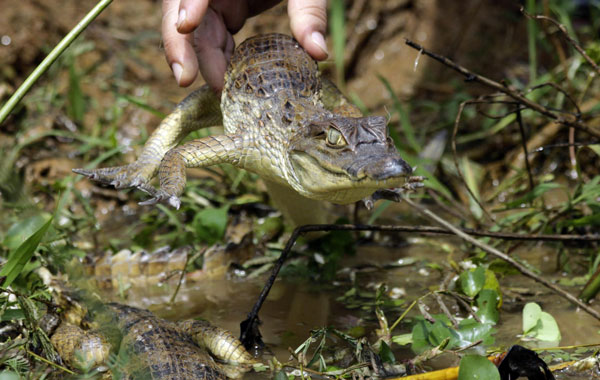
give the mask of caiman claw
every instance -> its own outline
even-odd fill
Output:
[[[72,169],[73,172],[82,175],[102,184],[112,186],[119,189],[134,187],[143,190],[151,180],[155,173],[157,165],[150,165],[147,163],[141,163],[137,161],[128,165],[113,167],[90,169]]]
[[[423,182],[426,178],[422,176],[412,176],[407,178],[405,184],[401,187],[389,189],[381,189],[374,192],[371,196],[367,197],[362,200],[366,208],[370,210],[373,208],[375,201],[382,199],[388,200],[396,202],[400,202],[404,193],[411,192],[423,187],[425,186]]]
[[[180,209],[181,201],[178,196],[169,194],[162,190],[157,190],[149,191],[142,189],[143,190],[154,196],[147,200],[137,203],[140,205],[154,205],[160,203],[168,204],[170,206],[176,209]]]

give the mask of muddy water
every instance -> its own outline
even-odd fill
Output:
[[[391,293],[402,295],[409,302],[433,289],[438,288],[443,281],[452,284],[442,273],[447,273],[448,260],[460,261],[462,257],[456,241],[449,238],[409,238],[407,245],[392,248],[375,245],[359,247],[357,254],[344,260],[344,268],[332,284],[318,285],[304,281],[279,278],[259,314],[262,321],[261,332],[269,350],[281,361],[289,360],[289,348],[295,348],[309,336],[312,329],[324,326],[333,326],[344,330],[356,324],[364,326],[367,332],[372,332],[377,326],[372,312],[347,309],[344,304],[336,300],[352,286],[352,280],[362,289],[373,291],[379,283],[387,283]],[[174,304],[168,304],[175,287],[170,284],[159,288],[131,288],[127,290],[127,303],[152,309],[157,315],[168,319],[205,318],[238,334],[240,322],[245,319],[262,287],[265,280],[265,276],[255,279],[223,278],[197,283],[188,282],[182,285]],[[587,314],[577,310],[567,302],[527,278],[514,275],[499,279],[505,296],[498,327],[495,346],[508,347],[514,343],[537,348],[537,343],[520,341],[522,309],[525,303],[534,301],[556,318],[562,334],[561,346],[596,343],[599,323]],[[558,280],[561,276],[555,274],[556,250],[550,246],[519,248],[513,254],[541,269],[544,276]],[[456,364],[456,357],[447,356],[433,363],[437,368]],[[395,346],[396,358],[411,358],[413,354]],[[392,334],[410,333],[410,326],[401,324]],[[399,316],[400,310],[388,313],[390,324]],[[431,308],[430,313],[440,312],[431,298],[427,303]],[[431,268],[430,263],[436,263],[445,268],[443,272]],[[112,294],[113,300],[124,302],[119,296]],[[375,340],[373,333],[368,333],[371,341]],[[562,379],[579,378],[562,375]]]

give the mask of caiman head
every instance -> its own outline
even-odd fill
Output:
[[[413,170],[400,156],[387,132],[386,119],[380,116],[375,116],[355,118],[333,115],[329,117],[305,122],[291,140],[288,155],[294,174],[296,184],[303,188],[296,190],[311,198],[321,199],[340,204],[348,204],[370,196],[377,190],[401,187]]]

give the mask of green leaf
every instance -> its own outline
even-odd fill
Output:
[[[567,227],[573,227],[592,226],[596,226],[600,225],[600,213],[595,213],[597,214],[588,215],[580,218],[561,221],[557,224],[558,228]]]
[[[461,359],[459,369],[458,380],[471,380],[475,379],[480,380],[500,380],[500,375],[495,365],[485,357],[477,355],[467,355]]]
[[[459,325],[459,329],[457,332],[459,338],[456,343],[456,347],[464,347],[472,344],[477,341],[481,340],[485,346],[495,343],[492,334],[496,331],[493,327],[493,324],[489,323],[480,323],[471,318],[460,321]]]
[[[542,312],[541,308],[538,304],[531,302],[532,303],[527,303],[523,309],[523,318],[522,325],[524,334],[528,334],[532,329],[536,327],[537,324],[540,319],[541,312]]]
[[[381,341],[381,343],[379,353],[380,356],[383,361],[389,363],[394,364],[395,362],[395,357],[389,346],[385,341]]]
[[[198,238],[203,241],[209,244],[213,244],[222,239],[227,225],[227,219],[228,206],[218,208],[206,208],[197,213],[194,218],[193,223],[194,229]]]
[[[481,198],[479,187],[482,177],[485,172],[481,166],[470,160],[464,157],[459,162],[461,170],[465,179],[466,184],[471,191],[473,195],[469,194],[469,208],[472,214],[479,220],[483,215],[483,211],[475,199],[480,200]]]
[[[543,311],[540,306],[535,303],[527,303],[523,310],[523,331],[525,335],[544,341],[553,342],[559,342],[561,338],[561,334],[555,319],[550,314]]]
[[[396,113],[398,112],[400,119],[400,125],[404,132],[405,139],[401,139],[397,132],[392,128],[389,129],[390,136],[394,142],[396,147],[403,147],[402,141],[406,141],[412,150],[417,153],[422,149],[415,136],[414,128],[412,126],[408,113],[405,109],[388,80],[382,76],[378,75],[378,77],[385,87],[392,99]]]
[[[273,380],[288,380],[288,376],[286,375],[285,371],[281,370],[277,372],[274,377]]]
[[[40,213],[20,221],[10,227],[6,234],[2,243],[7,248],[12,251],[14,250],[43,225],[52,217],[50,213]]]
[[[6,370],[1,372],[0,373],[0,380],[19,380],[23,378],[18,373]]]
[[[542,311],[540,318],[540,327],[535,336],[535,338],[542,341],[551,342],[559,342],[561,339],[561,333],[556,321],[553,316],[546,312]]]
[[[496,324],[499,319],[499,313],[498,309],[500,300],[498,293],[494,290],[488,289],[482,289],[479,293],[477,297],[477,302],[478,308],[477,315],[483,323],[489,323]]]
[[[53,218],[51,217],[48,221],[19,246],[9,257],[6,263],[0,271],[0,276],[7,276],[2,285],[5,288],[9,287],[32,257],[42,239],[51,225]]]
[[[402,334],[400,335],[392,336],[392,342],[395,343],[399,345],[407,345],[412,343],[413,341],[413,335],[411,334]]]
[[[445,339],[450,339],[448,346],[448,348],[452,348],[456,347],[456,342],[459,340],[456,331],[452,329],[446,324],[441,321],[441,318],[437,318],[430,331],[428,338],[429,343],[433,346],[437,346],[441,344]]]
[[[76,71],[74,59],[69,66],[69,82],[68,99],[68,103],[67,107],[69,116],[76,121],[79,122],[83,121],[83,119],[85,112],[85,107],[84,96],[80,85],[80,81],[82,76]]]
[[[12,309],[7,309],[2,313],[0,317],[0,321],[7,322],[7,321],[11,321],[13,322],[21,320],[25,318],[24,314],[22,310],[17,308],[10,308]]]
[[[485,268],[481,267],[476,268],[471,270],[465,271],[460,275],[460,282],[462,290],[467,296],[472,297],[476,296],[483,287],[485,283],[486,279],[485,272]]]
[[[561,185],[553,182],[543,183],[538,185],[531,191],[527,193],[522,197],[510,202],[506,203],[505,208],[508,209],[521,207],[521,205],[528,204],[537,198],[538,198],[548,191],[561,187]]]

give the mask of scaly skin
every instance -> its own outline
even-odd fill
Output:
[[[156,380],[192,379],[211,380],[225,380],[229,377],[240,377],[254,360],[237,339],[230,332],[212,325],[205,321],[191,321],[171,322],[156,317],[149,311],[115,303],[105,305],[106,311],[111,314],[108,325],[117,329],[121,336],[120,343],[116,350],[123,359],[122,375],[127,379]],[[110,340],[99,331],[107,330],[105,325],[96,330],[85,330],[80,327],[64,321],[53,334],[51,340],[58,353],[65,362],[74,368],[95,367],[107,362],[111,347]],[[217,364],[209,352],[221,361],[226,364]]]
[[[227,163],[257,173],[264,179],[294,190],[303,197],[341,204],[351,203],[362,199],[370,201],[372,195],[382,189],[397,188],[414,188],[422,186],[421,177],[409,177],[413,170],[399,155],[387,133],[386,118],[377,116],[362,117],[359,110],[348,102],[332,83],[321,79],[315,62],[293,38],[279,34],[268,34],[250,38],[241,44],[234,53],[227,71],[219,109],[217,96],[206,86],[191,94],[165,119],[147,142],[139,159],[128,166],[91,170],[76,169],[75,172],[117,187],[137,187],[152,194],[153,198],[144,203],[166,202],[176,207],[180,205],[179,196],[184,190],[186,181],[185,168],[209,166],[220,163]],[[174,147],[190,131],[216,124],[222,119],[225,135],[207,137]],[[158,170],[160,189],[156,191],[147,185]]]

